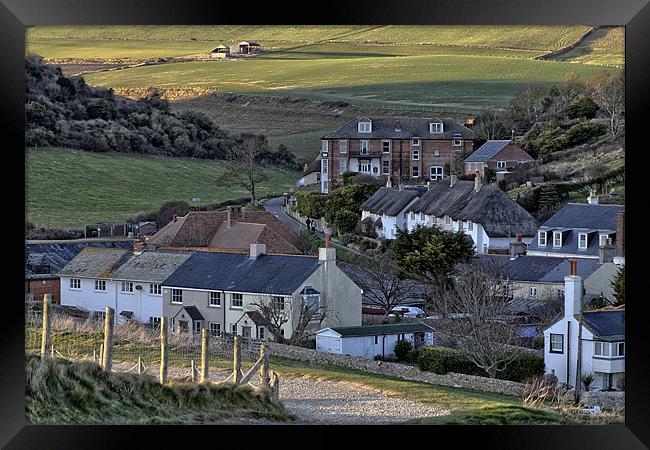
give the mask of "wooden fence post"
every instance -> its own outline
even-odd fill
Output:
[[[142,368],[143,368],[142,361],[142,357],[140,356],[138,356],[138,368],[137,372],[140,376],[143,373]]]
[[[191,363],[191,381],[193,384],[196,380],[196,369],[194,360],[192,358]]]
[[[233,372],[234,383],[239,384],[242,376],[241,371],[241,353],[239,336],[235,335],[234,338],[233,359],[234,363]]]
[[[275,372],[271,370],[271,395],[272,401],[278,402],[279,400],[279,378]]]
[[[207,382],[209,378],[209,365],[208,346],[209,342],[208,331],[205,327],[201,331],[202,335],[201,362],[201,371],[200,382],[203,383]]]
[[[261,385],[265,388],[269,389],[270,387],[269,367],[268,354],[268,349],[267,344],[262,344],[260,348],[260,357],[263,361],[259,374],[260,380]]]
[[[160,328],[161,357],[160,368],[160,384],[167,384],[168,354],[168,323],[166,317],[161,317]]]
[[[102,367],[104,371],[110,372],[112,365],[113,336],[114,318],[114,309],[107,306],[105,311],[104,332],[104,342],[102,356]]]
[[[50,294],[44,294],[43,301],[42,328],[41,356],[41,360],[47,358],[47,353],[50,348],[51,344],[50,337],[51,327],[50,304]]]

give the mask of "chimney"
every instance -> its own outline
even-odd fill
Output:
[[[309,166],[308,163],[305,163],[304,166],[304,170],[302,171],[306,172],[307,171]]]
[[[624,211],[618,211],[616,214],[616,248],[615,255],[618,257],[624,257]]]
[[[577,260],[569,260],[569,275],[565,276],[564,303],[565,317],[572,317],[575,315],[579,314],[582,300],[583,288],[582,278],[577,275]]]
[[[455,184],[457,180],[457,175],[453,174],[451,175],[450,176],[450,187],[453,187]]]
[[[177,215],[174,214],[172,218],[173,222],[176,222],[177,220]]]
[[[615,253],[615,249],[612,243],[611,238],[608,238],[604,244],[599,247],[599,260],[600,264],[607,263],[612,263],[614,258]]]
[[[396,119],[395,126],[395,130],[396,132],[400,132],[401,131],[401,127],[400,120],[398,119]]]
[[[480,189],[482,184],[480,172],[476,170],[475,175],[475,184],[474,188],[476,192],[479,192]]]
[[[319,250],[319,260],[321,264],[321,286],[320,290],[321,294],[321,308],[324,308],[327,312],[327,304],[329,300],[329,293],[333,292],[337,289],[336,282],[336,249],[333,247],[321,247]]]
[[[516,240],[510,243],[510,253],[511,257],[517,257],[521,255],[526,255],[526,245],[523,241],[523,236],[520,232],[516,236]]]
[[[390,177],[388,177],[386,185],[386,187],[391,188],[392,188],[392,182]]]
[[[242,213],[242,209],[241,206],[228,206],[227,209],[227,216],[228,228],[231,228],[234,223],[239,219]]]
[[[598,205],[599,203],[599,199],[597,195],[595,190],[590,190],[590,192],[589,196],[587,200],[588,204],[593,205]]]
[[[429,182],[428,180],[426,184],[427,188],[427,191],[429,191],[431,186],[430,180]]]
[[[254,260],[258,259],[259,256],[266,254],[266,244],[262,244],[254,243],[250,245],[250,250],[249,259]]]

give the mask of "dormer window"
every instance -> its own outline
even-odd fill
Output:
[[[416,138],[414,139],[412,139],[412,146],[420,146],[420,139]]]
[[[361,133],[371,133],[372,131],[372,123],[369,121],[362,121],[358,122],[358,132]]]
[[[539,231],[538,236],[538,245],[541,246],[546,246],[547,244],[547,235],[546,231]]]
[[[578,236],[578,248],[582,250],[588,249],[587,248],[588,242],[588,238],[587,233],[579,233]]]
[[[430,133],[443,133],[443,123],[438,123],[430,123],[429,125],[429,129]]]
[[[562,233],[558,231],[554,232],[553,233],[553,247],[561,247],[562,245]]]
[[[310,286],[306,286],[302,292],[303,304],[306,311],[313,313],[312,318],[316,318],[318,315],[320,307],[320,293]]]

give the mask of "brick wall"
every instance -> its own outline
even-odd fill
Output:
[[[34,300],[42,302],[44,294],[49,293],[54,303],[60,303],[60,278],[55,279],[37,280],[25,280],[25,292],[33,295]]]

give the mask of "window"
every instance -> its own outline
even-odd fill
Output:
[[[416,148],[412,149],[412,160],[419,160],[419,149],[414,149]]]
[[[157,328],[160,327],[161,319],[160,317],[149,317],[149,323],[153,326]]]
[[[243,294],[237,294],[233,293],[232,296],[231,307],[234,308],[242,308],[243,306]]]
[[[378,336],[374,336],[374,343],[375,345],[378,344]]]
[[[425,218],[425,214],[421,212],[420,215],[420,221],[424,222]]]
[[[558,298],[562,298],[564,297],[564,293],[565,293],[564,289],[557,289],[556,293]]]
[[[328,142],[327,140],[323,140],[322,143],[322,152],[328,152]]]
[[[360,170],[360,172],[365,173],[369,173],[370,171],[370,162],[366,160],[362,161],[361,160],[359,164]]]
[[[221,333],[221,328],[220,323],[214,322],[209,322],[209,331],[212,336],[219,336]]]
[[[101,322],[105,321],[105,311],[95,311],[94,314],[94,319],[97,321],[101,321]]]
[[[439,156],[440,154],[440,153],[439,149],[434,149],[433,152],[433,156]]]
[[[463,143],[464,142],[460,139],[454,139],[453,142],[453,147],[462,147]]]
[[[620,356],[625,356],[625,343],[623,342],[619,342],[621,343],[616,343],[614,344],[615,348],[617,351],[617,355]]]
[[[468,231],[473,231],[474,227],[473,226],[473,222],[469,221],[467,223]]]
[[[443,170],[444,172],[443,166],[431,166],[430,169],[430,180],[435,181],[439,180],[443,178]]]
[[[430,133],[443,133],[443,123],[430,123],[429,125]]]
[[[407,219],[408,213],[405,211],[403,214],[403,218],[406,219]]]
[[[306,309],[313,312],[313,318],[317,318],[319,316],[318,311],[320,307],[320,293],[310,286],[306,286],[302,291],[303,303]]]
[[[451,217],[449,216],[445,216],[445,223],[446,225],[450,225],[451,223]]]
[[[104,280],[95,280],[95,290],[98,291],[106,291],[106,281]]]
[[[272,299],[273,305],[276,309],[280,310],[284,310],[285,308],[285,301],[284,297],[280,296],[273,296]]]
[[[231,331],[233,335],[237,335],[237,325],[236,323],[231,325]]]
[[[149,285],[150,289],[150,294],[153,295],[162,295],[162,291],[161,286],[160,284],[151,284]]]
[[[182,290],[178,289],[172,289],[171,292],[171,303],[178,304],[182,304]]]
[[[609,237],[609,235],[605,234],[600,234],[599,237],[599,246],[602,246],[606,244],[607,240]]]
[[[265,339],[265,331],[264,327],[257,327],[257,335],[258,339]]]
[[[133,293],[133,283],[131,282],[127,282],[123,281],[122,283],[121,281],[121,292],[124,293]]]
[[[529,287],[529,296],[532,298],[537,298],[537,288],[535,287]]]
[[[388,160],[383,160],[382,163],[382,174],[387,175],[389,175],[390,171],[390,161]]]
[[[496,166],[497,168],[502,169],[506,168],[506,161],[497,161]]]
[[[413,166],[412,169],[412,177],[414,178],[418,178],[419,176],[419,167],[417,166]]]
[[[321,170],[322,174],[327,174],[328,172],[328,160],[321,160]]]
[[[547,236],[545,231],[539,231],[538,238],[538,245],[541,246],[546,246],[547,241],[546,243]]]
[[[195,333],[197,334],[201,334],[201,331],[202,325],[200,321],[196,321],[194,324],[195,328]]]
[[[369,148],[369,141],[365,140],[362,140],[360,143],[360,153],[366,155],[368,154]]]
[[[485,243],[483,245],[483,253],[486,254],[488,253],[488,245],[489,244]]]
[[[211,307],[220,307],[221,305],[221,292],[210,292],[209,295],[209,302],[208,306]]]
[[[420,140],[418,139],[412,139],[412,146],[420,146]]]
[[[382,152],[385,153],[390,153],[391,147],[391,141],[387,140],[383,140],[382,143]]]
[[[550,353],[563,353],[563,344],[564,336],[561,334],[550,334]]]
[[[344,159],[340,159],[339,162],[339,174],[344,174],[347,170],[347,161]]]
[[[81,289],[81,279],[73,278],[71,279],[70,280],[70,289]]]
[[[410,213],[410,218],[411,220],[415,220],[415,213],[413,212]]]
[[[561,247],[562,245],[562,233],[560,232],[554,232],[553,235],[553,246],[556,247]]]
[[[587,234],[585,233],[579,233],[578,236],[578,248],[581,249],[587,249]]]
[[[343,154],[347,153],[348,143],[348,141],[346,140],[339,140],[339,153]]]
[[[372,132],[372,123],[368,121],[369,122],[358,122],[358,132],[363,133],[368,133]]]
[[[594,356],[610,356],[610,347],[609,343],[596,341],[594,343]]]

